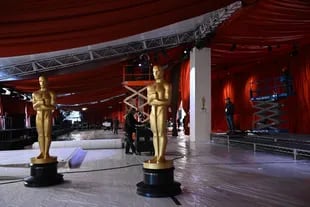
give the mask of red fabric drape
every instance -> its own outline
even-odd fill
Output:
[[[260,0],[255,3],[238,10],[232,17],[217,28],[215,36],[212,40],[211,49],[212,47],[212,66],[218,68],[227,67],[231,67],[235,65],[246,65],[260,62],[264,62],[268,59],[274,59],[289,53],[292,49],[293,45],[300,47],[304,45],[310,44],[310,1],[290,0]]]
[[[17,98],[13,98],[10,96],[2,96],[3,112],[4,113],[8,113],[8,115],[17,114],[24,114],[25,112],[25,102]]]
[[[95,101],[99,101],[102,99],[120,95],[127,91],[122,84],[123,78],[123,65],[126,65],[126,62],[122,62],[106,66],[98,66],[90,70],[81,71],[68,74],[54,75],[48,76],[49,89],[52,90],[58,95],[65,95],[57,98],[57,103],[62,104],[77,104]],[[39,89],[39,83],[37,77],[32,79],[20,80],[3,82],[2,84],[8,87],[13,88],[19,91],[31,93]],[[183,46],[165,51],[165,56],[161,53],[157,54],[157,63],[160,65],[166,65],[170,68],[174,66],[174,61],[180,58],[183,51]],[[171,70],[167,69],[167,73],[164,74],[169,78]]]
[[[54,75],[48,76],[49,89],[54,91],[58,95],[56,102],[59,104],[66,104],[60,108],[62,109],[69,110],[76,110],[80,111],[82,107],[86,107],[89,109],[84,113],[89,123],[101,123],[104,117],[113,117],[117,115],[122,123],[124,114],[122,107],[119,113],[113,110],[119,105],[119,102],[123,102],[127,92],[128,92],[122,84],[123,79],[123,66],[127,62],[122,62],[106,66],[99,66],[91,70],[77,72],[69,74]],[[183,51],[183,47],[177,47],[157,54],[157,63],[160,65],[168,65],[167,72],[165,72],[166,79],[167,78],[171,77],[170,68],[177,64],[173,61],[180,58]],[[32,79],[20,80],[3,82],[3,85],[18,90],[18,91],[31,93],[39,89],[39,83],[37,78]],[[76,104],[80,104],[80,106],[73,106]],[[152,58],[154,53],[150,53]],[[72,106],[65,106],[70,104]]]
[[[298,133],[310,133],[309,121],[310,119],[310,46],[308,49],[300,51],[298,56],[290,58],[292,59],[289,66],[291,73],[293,77],[293,87],[295,91],[296,95],[289,98],[289,99],[285,106],[288,112],[287,117],[288,115],[288,125],[291,132]]]
[[[4,121],[3,114],[4,116],[3,107],[2,100],[2,96],[0,93],[0,129],[4,129],[5,128],[4,125]]]
[[[246,70],[233,73],[227,73],[227,71],[222,71],[223,75],[221,79],[217,74],[212,80],[212,131],[226,131],[227,129],[224,113],[224,98],[230,95],[235,105],[235,120],[237,127],[243,130],[252,129],[253,114],[255,110],[253,108],[250,99],[250,89],[252,81],[261,81],[272,80],[281,76],[281,68],[284,66],[288,66],[293,78],[293,87],[296,95],[280,100],[280,104],[284,107],[282,109],[284,113],[282,117],[285,122],[279,127],[288,129],[292,133],[310,133],[308,125],[310,118],[310,81],[310,47],[300,49],[299,53],[296,57],[284,56],[274,61],[253,65]],[[272,88],[272,83],[268,86]],[[213,73],[217,73],[215,70]]]
[[[212,11],[220,8],[234,2],[234,0],[219,0],[215,1],[195,0],[180,1],[178,0],[137,0],[133,1],[123,0],[113,1],[91,0],[64,1],[62,0],[44,1],[30,0],[12,0],[10,1],[1,1],[0,6],[0,56],[4,57],[52,51],[78,47],[113,40],[148,31]]]
[[[98,104],[92,107],[87,110],[82,112],[85,119],[89,124],[96,124],[101,125],[104,120],[107,119],[111,119],[118,118],[122,124],[123,120],[124,122],[123,118],[125,113],[122,110],[122,105],[124,104],[116,103],[111,105],[114,106],[111,108],[106,105]]]
[[[3,116],[4,112],[3,109],[2,96],[0,93],[0,116]]]
[[[27,128],[31,127],[31,123],[30,119],[32,114],[35,114],[35,112],[32,106],[32,103],[28,102],[25,102],[25,127]]]
[[[186,135],[189,135],[189,127],[188,127],[190,116],[189,112],[190,88],[190,62],[188,59],[181,64],[181,69],[180,88],[180,92],[183,106],[184,112],[185,110],[186,115],[184,119],[184,131]]]

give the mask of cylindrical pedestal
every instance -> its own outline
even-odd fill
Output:
[[[172,166],[172,168],[162,169],[151,169],[143,168],[144,174],[144,179],[143,181],[138,183],[137,186],[137,194],[148,197],[168,197],[177,195],[181,193],[180,183],[174,181],[174,177],[173,173],[174,169]]]
[[[24,185],[28,187],[36,187],[49,186],[59,184],[63,182],[64,181],[63,176],[62,174],[58,174],[57,171],[57,166],[58,162],[54,162],[50,163],[36,164],[31,163],[31,168],[30,177],[25,178],[24,181]]]

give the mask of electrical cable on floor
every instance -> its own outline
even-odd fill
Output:
[[[1,182],[0,185],[11,184],[15,183],[22,182],[25,180],[23,179],[17,179],[19,180],[14,180],[5,182]]]
[[[88,170],[78,171],[62,172],[62,174],[66,174],[79,173],[91,172],[104,171],[119,169],[131,167],[140,166],[143,164],[139,163],[137,164],[128,165],[116,167],[106,168],[96,169]]]
[[[173,196],[169,197],[173,200],[176,205],[181,205],[181,204],[178,199]]]
[[[125,168],[138,166],[142,166],[144,164],[140,163],[136,163],[138,164],[134,164],[122,166],[116,167],[106,168],[96,169],[88,170],[78,171],[62,172],[62,174],[65,174],[80,173],[90,172],[105,171],[119,169]],[[185,156],[181,156],[177,157],[172,159],[173,160],[175,160],[183,158]],[[139,159],[138,161],[140,161]]]
[[[181,159],[185,157],[185,155],[182,155],[178,157],[172,159],[173,161],[179,159]]]
[[[138,164],[134,164],[122,166],[107,168],[95,169],[89,170],[73,171],[65,172],[61,172],[61,174],[65,174],[82,173],[93,172],[104,171],[120,169],[131,167],[141,166],[144,164],[140,163],[136,163]],[[10,184],[25,181],[22,179],[16,179],[18,180],[14,180],[6,182],[1,182],[0,185]],[[176,157],[171,160],[175,160],[180,159],[184,157],[184,155],[178,157]]]

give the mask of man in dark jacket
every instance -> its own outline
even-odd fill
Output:
[[[225,99],[225,113],[226,119],[228,126],[230,134],[231,133],[233,133],[235,129],[234,126],[234,121],[233,117],[234,113],[234,106],[229,97]]]
[[[136,130],[136,125],[140,124],[139,123],[135,118],[134,115],[136,112],[136,111],[133,107],[132,110],[131,108],[126,116],[125,121],[126,143],[125,150],[126,155],[131,153],[129,151],[131,147],[132,153],[135,153],[136,151],[135,147],[133,143],[133,140],[132,135]]]

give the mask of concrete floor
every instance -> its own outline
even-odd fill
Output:
[[[148,198],[136,194],[136,184],[143,180],[142,162],[151,157],[145,153],[141,156],[135,155],[126,155],[123,149],[94,149],[86,150],[86,156],[80,168],[70,168],[67,163],[76,148],[52,148],[50,151],[52,155],[57,155],[60,162],[58,171],[64,175],[65,183],[55,186],[35,188],[24,187],[22,179],[30,175],[30,170],[28,166],[30,157],[37,155],[38,149],[33,149],[10,151],[0,151],[0,207],[106,207],[132,207],[168,207],[177,206],[240,207],[302,207],[310,206],[310,160],[300,160],[294,161],[291,156],[279,155],[261,152],[254,152],[250,150],[211,143],[190,143],[187,136],[180,136],[176,138],[169,137],[167,153],[167,158],[174,159],[175,170],[174,174],[175,180],[181,183],[183,193],[173,198]]]

